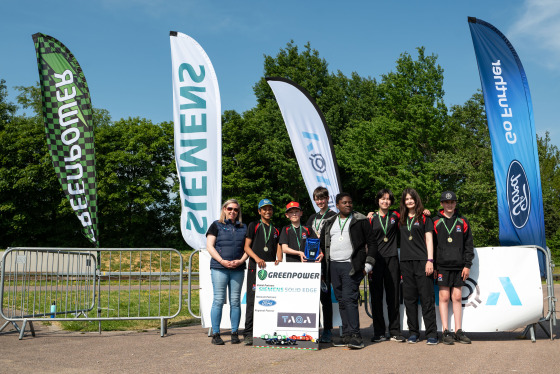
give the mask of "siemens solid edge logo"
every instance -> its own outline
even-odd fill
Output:
[[[483,303],[480,297],[480,287],[474,279],[468,278],[465,282],[465,286],[469,291],[468,295],[462,298],[463,303],[463,307],[469,307],[471,306],[475,308]],[[508,277],[498,277],[509,303],[513,306],[521,306],[522,303],[510,278]],[[501,294],[501,290],[499,291],[490,292],[486,301],[485,305],[490,306],[496,306]]]
[[[514,160],[510,163],[507,175],[507,199],[509,212],[511,221],[515,227],[519,229],[524,227],[528,220],[530,212],[531,202],[529,185],[527,176],[521,162]]]
[[[316,314],[312,313],[285,313],[279,312],[277,316],[277,327],[315,327],[316,323]]]

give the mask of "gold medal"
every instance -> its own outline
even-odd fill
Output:
[[[386,237],[384,237],[383,241],[386,242],[388,242],[388,238]]]
[[[411,234],[408,239],[409,239],[411,242],[413,238]]]
[[[266,246],[263,248],[264,252],[268,252],[268,247]]]
[[[450,244],[453,240],[450,236],[447,240]]]

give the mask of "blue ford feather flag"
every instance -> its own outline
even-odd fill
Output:
[[[498,202],[499,228],[499,239],[502,246],[525,245],[536,245],[546,248],[542,194],[538,155],[531,97],[525,71],[517,54],[510,42],[500,31],[490,24],[469,16],[468,21],[472,37],[481,80],[492,147],[493,162]],[[544,256],[539,252],[540,275],[544,275]]]

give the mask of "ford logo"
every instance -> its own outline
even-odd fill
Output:
[[[525,226],[528,220],[531,206],[529,185],[527,177],[523,167],[519,161],[513,160],[510,164],[507,176],[507,198],[510,218],[514,226],[519,229]]]
[[[261,306],[266,307],[270,307],[275,305],[276,303],[276,301],[269,299],[263,299],[265,300],[261,300],[258,302]]]

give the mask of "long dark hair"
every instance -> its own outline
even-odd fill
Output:
[[[418,219],[422,216],[424,209],[421,199],[419,195],[415,189],[411,188],[407,188],[403,190],[400,205],[400,224],[405,226],[408,215],[408,209],[405,204],[406,195],[410,195],[415,202],[415,212],[414,219]]]

